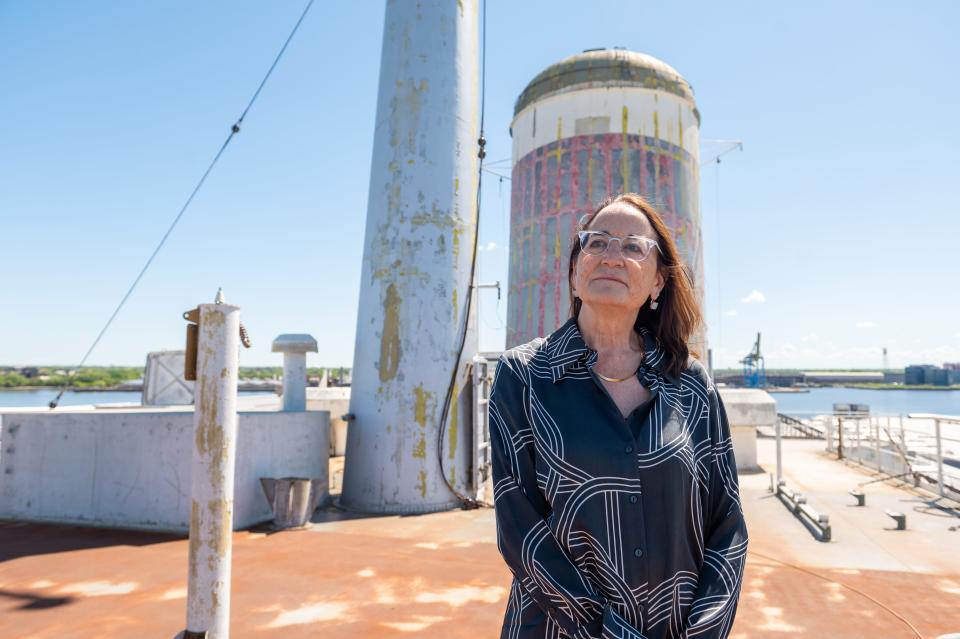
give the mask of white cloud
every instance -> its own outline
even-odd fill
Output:
[[[765,295],[761,291],[754,289],[745,297],[741,299],[741,302],[748,304],[753,303],[757,303],[761,304],[765,302]]]
[[[801,337],[801,342],[815,342],[819,340],[818,335],[814,333],[810,333]]]
[[[492,241],[484,245],[477,246],[479,251],[491,251],[497,248],[497,244]]]
[[[738,312],[735,310],[729,310],[724,312],[724,315],[728,317],[734,317],[738,315]]]
[[[878,325],[872,321],[859,321],[854,325],[859,329],[865,329],[874,328]]]

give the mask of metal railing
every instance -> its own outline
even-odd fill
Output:
[[[500,353],[479,353],[472,358],[473,408],[473,439],[471,449],[471,497],[480,501],[484,500],[484,486],[492,478],[492,459],[489,429],[489,400],[497,359]]]
[[[943,424],[960,425],[960,416],[917,413],[905,415],[880,415],[851,411],[820,417],[825,427],[826,450],[837,455],[837,459],[847,459],[891,476],[912,477],[915,486],[929,489],[941,496],[960,500],[960,427],[948,435],[944,433]]]
[[[804,439],[824,439],[823,425],[814,420],[805,420],[794,416],[778,413],[777,416],[780,423],[780,435],[785,438]]]

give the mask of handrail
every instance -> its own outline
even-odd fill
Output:
[[[942,422],[960,424],[960,416],[945,415],[926,413],[908,413],[908,418],[929,419],[938,420]]]

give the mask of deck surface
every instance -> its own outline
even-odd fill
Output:
[[[741,487],[750,536],[750,549],[739,610],[732,637],[743,639],[782,637],[883,638],[936,637],[960,629],[960,518],[931,506],[931,496],[883,483],[866,485],[867,507],[857,508],[846,491],[872,478],[869,472],[835,461],[820,451],[823,442],[788,441],[784,450],[788,486],[806,492],[810,505],[830,514],[834,541],[820,544],[768,491],[768,474],[741,475]],[[498,636],[511,577],[496,549],[493,513],[490,509],[413,516],[357,517],[329,508],[317,512],[309,529],[272,533],[267,527],[234,533],[231,632],[233,638],[476,638]],[[188,542],[180,536],[0,521],[0,639],[128,637],[172,638],[184,627]],[[773,472],[773,443],[760,439],[757,458],[765,471]],[[907,531],[895,531],[885,508],[907,513]]]

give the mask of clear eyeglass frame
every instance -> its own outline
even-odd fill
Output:
[[[620,246],[620,251],[624,258],[639,262],[646,260],[655,248],[660,251],[659,244],[654,240],[645,236],[629,235],[623,238],[612,236],[604,231],[594,231],[582,230],[577,233],[580,243],[581,251],[589,255],[598,256],[604,254],[610,247],[615,240]]]

